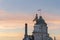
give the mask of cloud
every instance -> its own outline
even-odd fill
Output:
[[[60,40],[60,35],[56,35],[56,40]]]
[[[50,35],[53,39],[54,40],[54,37],[56,37],[56,40],[60,40],[60,34],[52,34]]]
[[[14,40],[22,40],[24,35],[24,34],[20,32],[18,33],[0,33],[0,39],[3,40],[11,40],[9,39]]]
[[[13,29],[18,28],[22,28],[22,25],[23,27],[25,23],[32,23],[30,16],[31,15],[27,15],[19,12],[15,13],[10,13],[4,10],[0,10],[0,29]]]
[[[16,31],[16,33],[12,32],[13,33],[7,32],[2,32],[4,33],[0,33],[0,37],[22,37],[24,34],[21,32],[17,33]]]
[[[34,17],[35,14],[30,15],[32,14],[26,14],[22,12],[20,13],[21,12],[11,13],[4,10],[0,10],[0,29],[11,29],[12,28],[13,29],[18,28],[23,28],[24,24],[27,23],[28,23],[30,27],[33,27],[34,24],[32,20],[33,20],[35,16]],[[59,20],[60,16],[54,14],[46,13],[48,12],[43,12],[43,15],[42,15],[49,27],[49,30],[55,30],[60,29],[59,25],[60,23],[60,18]],[[23,27],[21,27],[21,26],[22,26]],[[53,27],[54,26],[56,27]]]
[[[0,0],[1,3],[3,0]]]
[[[28,23],[28,28],[30,33],[33,29],[34,24],[32,20],[34,19],[34,15],[36,14],[33,15],[29,14],[25,14],[21,12],[20,14],[20,12],[14,13],[10,13],[4,10],[0,10],[0,29],[4,29],[2,30],[6,29],[4,30],[9,29],[13,29],[20,28],[20,29],[24,28],[24,24],[27,23]],[[45,14],[44,12],[43,17],[48,25],[49,30],[55,30],[53,31],[58,30],[60,29],[60,16],[55,15],[46,13]],[[22,39],[24,35],[23,33],[16,33],[12,32],[14,33],[0,33],[0,36],[4,36],[7,37],[5,36],[14,37],[20,37]],[[58,40],[60,40],[60,37],[59,39],[60,36],[57,36],[56,36]]]

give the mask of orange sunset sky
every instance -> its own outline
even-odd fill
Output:
[[[60,40],[60,4],[59,6],[60,2],[59,0],[48,0],[50,1],[46,0],[0,0],[0,40],[22,40],[24,36],[24,29],[25,23],[28,23],[28,34],[32,34],[34,24],[33,20],[34,18],[36,13],[38,13],[40,17],[40,13],[37,12],[37,10],[41,8],[42,10],[41,9],[41,14],[43,18],[46,22],[48,27],[48,32],[53,39],[54,37],[55,36],[57,40]]]

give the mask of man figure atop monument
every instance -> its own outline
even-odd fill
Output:
[[[38,24],[38,14],[36,14],[35,19],[32,21],[36,21],[36,24]]]
[[[36,14],[35,19],[32,21],[36,21],[36,24],[42,24],[40,23],[46,24],[44,18],[43,20],[42,16],[39,16],[39,18],[38,18],[38,14]]]

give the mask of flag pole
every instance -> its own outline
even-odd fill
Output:
[[[42,16],[41,11],[41,9],[36,10],[39,12],[40,16]]]

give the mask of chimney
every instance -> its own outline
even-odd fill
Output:
[[[56,37],[54,37],[54,40],[56,40]]]
[[[25,38],[28,34],[27,33],[27,23],[25,23]]]

